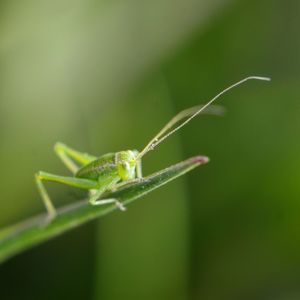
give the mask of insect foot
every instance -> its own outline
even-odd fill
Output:
[[[126,211],[127,209],[126,208],[120,201],[116,200],[115,199],[115,203],[117,207],[118,208],[122,211]]]
[[[111,199],[104,199],[98,200],[95,202],[91,202],[92,205],[101,205],[114,203],[117,207],[119,209],[122,211],[126,211],[126,208],[121,202],[114,198],[109,198]]]
[[[55,213],[51,213],[51,215],[49,212],[45,219],[44,224],[45,225],[47,225],[51,223],[56,219],[57,215],[56,211]]]
[[[43,177],[44,173],[43,172],[39,172],[35,174],[35,180],[40,194],[42,198],[44,204],[48,213],[47,220],[48,224],[49,223],[57,216],[57,213],[55,207],[54,207],[50,198],[42,182],[45,178]]]

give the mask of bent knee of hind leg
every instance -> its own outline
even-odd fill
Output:
[[[44,179],[45,172],[41,171],[39,171],[35,173],[35,176],[36,180],[40,180]]]
[[[39,171],[35,173],[34,176],[36,180],[38,180],[42,179],[41,172],[42,171]]]

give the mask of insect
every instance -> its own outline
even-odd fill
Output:
[[[62,143],[56,143],[54,149],[56,153],[68,169],[72,172],[73,176],[71,177],[56,175],[40,171],[36,173],[35,178],[40,195],[47,210],[49,220],[53,219],[57,214],[56,210],[43,184],[43,181],[50,181],[59,183],[78,188],[84,189],[89,191],[89,201],[91,205],[101,205],[110,203],[114,203],[121,210],[126,210],[122,203],[115,199],[100,199],[105,192],[116,190],[122,186],[134,182],[143,180],[141,160],[145,154],[152,150],[163,141],[184,126],[200,113],[205,112],[209,112],[209,108],[213,108],[215,106],[210,106],[215,100],[228,91],[237,86],[249,80],[270,80],[270,78],[254,76],[250,76],[239,81],[228,87],[222,91],[204,105],[192,107],[184,110],[180,112],[167,123],[149,142],[142,151],[132,150],[127,150],[113,153],[109,153],[98,157],[75,150]],[[176,127],[173,126],[179,123]]]

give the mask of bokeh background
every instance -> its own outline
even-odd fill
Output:
[[[33,175],[38,169],[60,174],[68,174],[52,150],[55,141],[62,141],[80,150],[99,155],[108,152],[135,148],[140,149],[177,111],[206,101],[228,85],[249,75],[272,76],[272,83],[252,81],[226,94],[220,101],[228,110],[224,117],[201,116],[144,158],[145,175],[197,154],[209,155],[210,163],[167,185],[131,205],[126,213],[117,212],[81,227],[18,256],[0,266],[0,299],[134,299],[213,300],[258,299],[289,300],[300,299],[300,88],[299,84],[300,74],[300,2],[296,0],[119,0],[104,1],[96,0],[24,1],[2,0],[0,6],[0,225],[4,227],[44,211],[33,180]],[[57,207],[85,197],[84,192],[49,183],[48,188]]]

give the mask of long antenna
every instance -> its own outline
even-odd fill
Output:
[[[245,82],[249,80],[259,80],[270,81],[271,79],[267,77],[254,76],[250,76],[243,79],[233,84],[222,91],[214,97],[208,102],[205,105],[193,107],[180,112],[167,123],[145,147],[138,155],[135,160],[141,159],[146,153],[152,150],[159,144],[171,135],[191,121],[194,118],[209,107],[209,106],[221,96],[230,90]],[[189,118],[169,132],[166,132],[170,129],[178,122],[187,117]],[[163,136],[164,132],[166,134]]]

